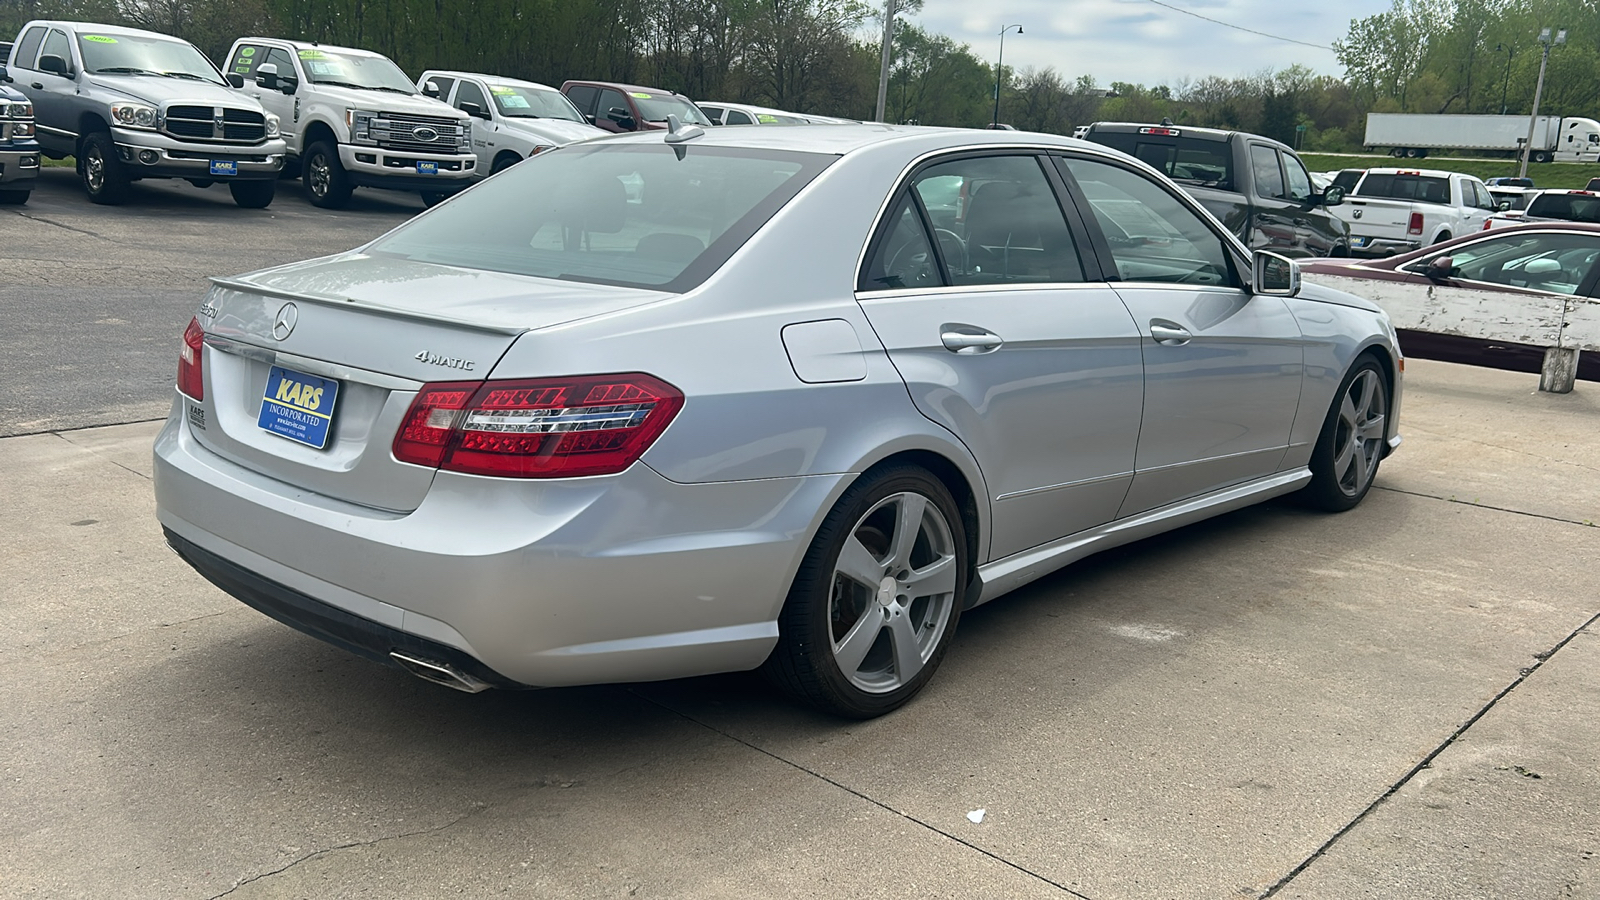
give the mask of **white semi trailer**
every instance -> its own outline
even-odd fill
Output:
[[[1529,116],[1369,113],[1364,144],[1371,149],[1387,149],[1393,157],[1421,158],[1436,150],[1465,151],[1499,151],[1516,154],[1529,134]],[[1575,162],[1586,163],[1600,161],[1600,122],[1590,118],[1541,116],[1534,122],[1531,162]]]

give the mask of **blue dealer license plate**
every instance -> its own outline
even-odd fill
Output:
[[[226,160],[212,160],[210,163],[209,173],[213,175],[233,176],[238,174],[237,162]]]
[[[438,174],[438,162],[418,161],[416,164],[416,169],[419,175],[434,175]]]
[[[270,371],[257,424],[271,433],[320,449],[326,446],[339,386],[338,382],[275,366]]]

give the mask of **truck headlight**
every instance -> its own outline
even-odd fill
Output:
[[[472,144],[471,131],[472,133],[472,122],[469,120],[462,124],[462,132],[459,142],[459,146],[463,148],[470,148]]]
[[[27,138],[35,135],[35,125],[31,122],[18,122],[13,125],[12,134],[14,138]]]
[[[148,105],[136,103],[113,103],[111,107],[111,114],[114,121],[120,126],[148,130],[155,130],[158,118],[158,114],[155,108]]]
[[[346,112],[347,125],[350,130],[352,143],[376,144],[376,140],[371,134],[373,120],[379,117],[379,112],[349,108]]]
[[[280,136],[280,117],[270,113],[265,115],[265,136],[268,138],[275,138]]]
[[[14,102],[7,105],[0,105],[0,112],[11,118],[32,118],[34,114],[32,104],[24,102]]]

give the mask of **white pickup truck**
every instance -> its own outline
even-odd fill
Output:
[[[1439,170],[1372,168],[1364,173],[1342,205],[1329,210],[1350,225],[1352,255],[1383,256],[1408,251],[1482,229],[1487,218],[1496,211],[1497,204],[1484,183],[1474,176]]]

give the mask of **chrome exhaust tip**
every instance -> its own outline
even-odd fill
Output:
[[[408,672],[424,680],[467,693],[476,693],[489,689],[492,685],[460,670],[449,663],[424,659],[393,649],[389,656]]]

